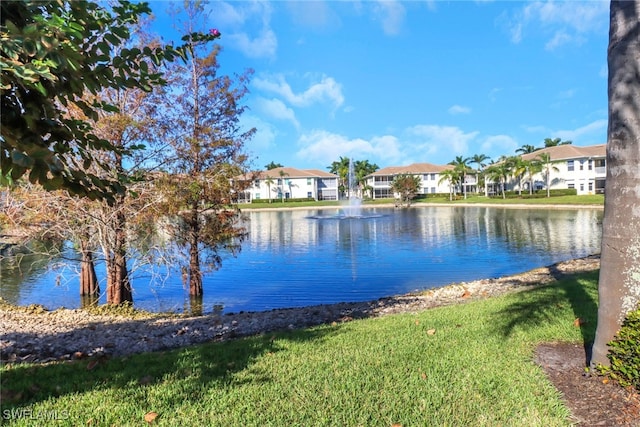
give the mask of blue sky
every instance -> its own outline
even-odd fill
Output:
[[[445,164],[457,157],[484,154],[495,160],[502,154],[511,155],[524,144],[541,146],[545,138],[562,138],[580,146],[606,143],[607,115],[607,87],[608,1],[408,1],[217,1],[209,4],[208,28],[217,28],[223,34],[218,43],[224,48],[219,57],[225,75],[254,69],[249,95],[243,100],[249,108],[241,118],[244,126],[257,128],[257,135],[246,145],[257,170],[272,161],[291,167],[325,169],[340,157],[367,160],[381,167],[422,162]],[[166,2],[150,2],[157,17],[156,30],[169,28]]]

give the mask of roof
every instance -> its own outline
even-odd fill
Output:
[[[295,178],[338,178],[337,175],[327,172],[315,169],[305,169],[303,170],[290,167],[280,167],[272,169],[258,172],[256,179],[277,178],[285,177],[290,179]]]
[[[541,154],[544,153],[548,153],[552,161],[581,158],[598,157],[606,157],[606,144],[602,144],[582,147],[569,144],[561,145],[543,148],[530,153],[524,154],[521,156],[523,160],[533,160]]]
[[[381,169],[366,176],[390,176],[402,174],[413,174],[411,175],[430,173],[438,173],[455,168],[451,165],[437,165],[429,163],[415,163],[405,166],[392,166]]]

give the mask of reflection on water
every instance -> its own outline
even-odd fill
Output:
[[[555,210],[470,207],[416,207],[397,211],[392,208],[363,208],[363,218],[337,218],[338,210],[247,211],[249,235],[238,257],[226,256],[221,269],[204,277],[204,300],[191,302],[178,272],[162,282],[150,281],[150,275],[143,272],[133,278],[134,300],[137,307],[155,311],[161,310],[211,312],[249,311],[347,301],[361,301],[464,281],[503,276],[558,262],[600,252],[602,210]],[[50,308],[80,306],[76,276],[67,277],[68,286],[52,286],[51,272],[43,272],[18,279],[3,270],[1,290],[3,298],[18,304],[40,303]]]

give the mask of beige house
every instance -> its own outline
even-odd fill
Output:
[[[249,203],[257,199],[271,199],[275,200],[300,199],[329,200],[338,200],[338,176],[321,170],[309,169],[302,170],[289,167],[280,167],[256,173],[252,183],[240,197],[238,201],[244,203]]]
[[[521,156],[523,160],[532,160],[537,159],[541,153],[548,153],[552,163],[549,173],[549,189],[576,189],[578,195],[599,194],[604,192],[606,173],[606,144],[581,147],[568,144],[545,148]],[[545,189],[547,181],[545,170],[533,175],[534,189]],[[508,188],[516,191],[520,188],[517,180],[512,179],[508,184]],[[526,176],[522,178],[522,191],[529,191],[529,180]]]
[[[450,193],[450,187],[448,179],[443,180],[441,172],[454,169],[453,165],[438,165],[427,163],[415,163],[405,166],[392,166],[381,169],[365,177],[366,185],[370,190],[373,199],[392,198],[396,197],[391,189],[391,185],[395,177],[402,174],[407,174],[415,176],[419,178],[421,183],[421,191],[417,194],[423,194]],[[466,182],[467,192],[471,192],[476,191],[477,183],[475,174],[470,174],[466,176]]]

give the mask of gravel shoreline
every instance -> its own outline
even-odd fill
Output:
[[[218,341],[279,330],[304,328],[317,325],[344,322],[359,318],[384,316],[389,314],[417,312],[434,307],[453,304],[525,290],[546,284],[566,274],[599,269],[599,254],[587,257],[563,262],[511,276],[454,284],[420,293],[389,297],[367,302],[331,304],[260,312],[225,314],[220,315],[212,314],[197,317],[159,316],[137,319],[92,314],[79,309],[63,309],[52,311],[36,311],[21,307],[0,306],[0,359],[4,363],[37,362],[41,363],[59,360],[67,360],[95,356],[118,356],[176,348],[209,341]]]

